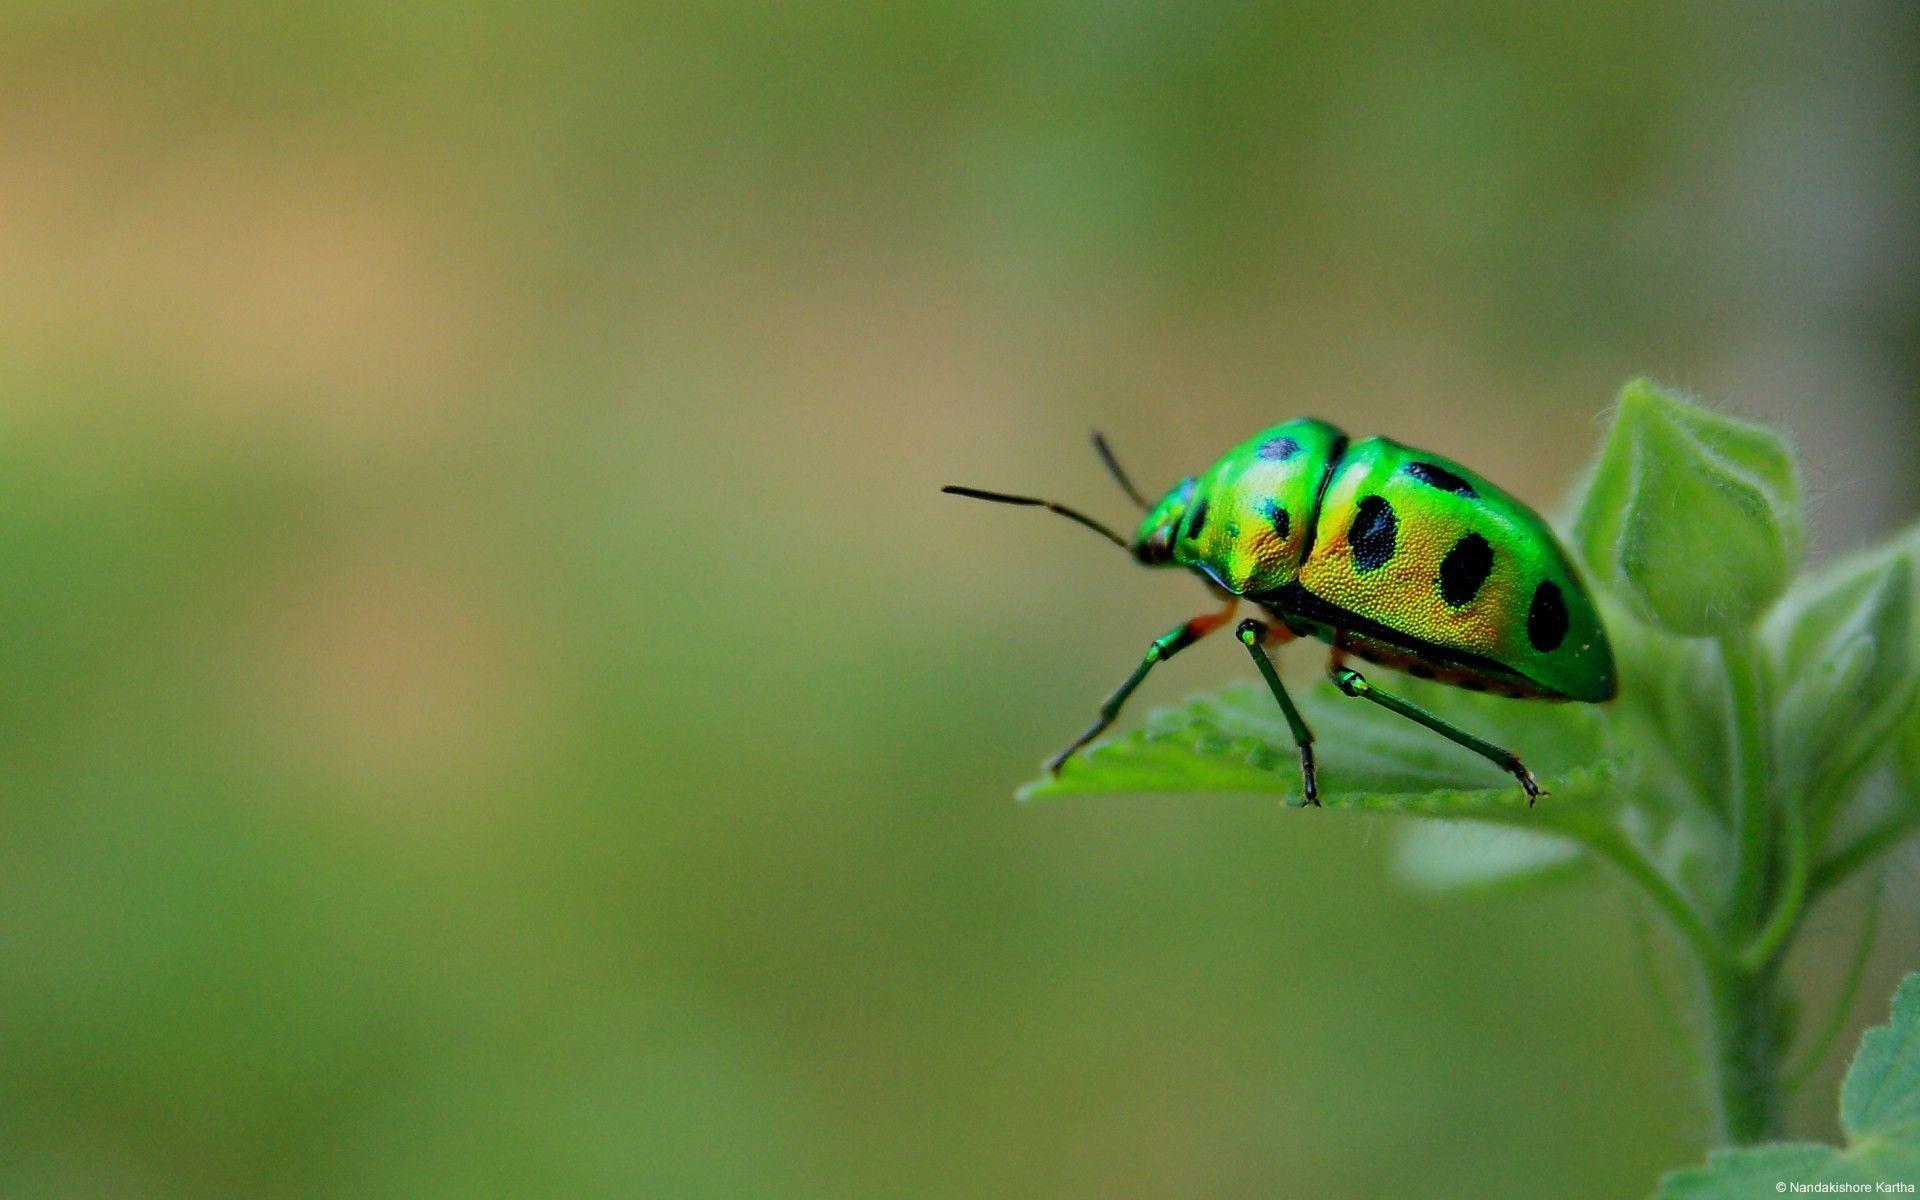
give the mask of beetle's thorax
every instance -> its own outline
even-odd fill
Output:
[[[1191,569],[1236,595],[1254,595],[1278,589],[1293,581],[1314,537],[1320,493],[1348,441],[1339,429],[1321,420],[1301,419],[1275,425],[1232,449],[1193,483],[1171,542],[1171,562]]]

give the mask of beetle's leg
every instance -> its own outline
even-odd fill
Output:
[[[1319,807],[1313,745],[1314,736],[1291,699],[1262,645],[1273,633],[1273,627],[1253,618],[1241,622],[1237,629],[1237,637],[1245,645],[1272,692],[1287,722],[1300,755],[1303,784],[1303,804]]]
[[[1218,629],[1230,619],[1237,606],[1237,598],[1229,596],[1229,602],[1218,612],[1194,617],[1151,642],[1138,668],[1102,703],[1095,722],[1068,746],[1046,762],[1045,769],[1057,775],[1065,761],[1109,727],[1127,699],[1140,684],[1155,664],[1171,657],[1194,642]]]
[[[1525,792],[1531,807],[1543,792],[1530,771],[1519,758],[1510,751],[1467,732],[1415,704],[1373,686],[1358,672],[1344,666],[1332,665],[1330,674],[1336,686],[1346,695],[1366,699],[1432,730],[1494,763],[1514,776]]]

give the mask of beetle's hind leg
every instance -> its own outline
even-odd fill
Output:
[[[1237,597],[1228,596],[1226,605],[1220,611],[1192,618],[1157,638],[1150,644],[1139,666],[1101,705],[1096,720],[1070,744],[1044,764],[1049,773],[1057,775],[1066,761],[1109,727],[1130,695],[1143,681],[1153,666],[1220,628],[1231,618],[1238,604]]]
[[[1329,673],[1336,686],[1346,695],[1368,700],[1417,723],[1482,756],[1514,776],[1526,794],[1530,808],[1545,793],[1524,763],[1512,752],[1463,730],[1421,707],[1374,686],[1362,674],[1342,665],[1337,659],[1329,664]]]
[[[1286,720],[1300,754],[1303,785],[1303,804],[1320,807],[1313,749],[1314,736],[1285,689],[1270,658],[1263,647],[1263,643],[1276,637],[1276,628],[1253,618],[1241,622],[1237,629],[1237,637],[1245,645],[1273,694]]]

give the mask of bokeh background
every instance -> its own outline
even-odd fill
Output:
[[[1636,972],[1627,901],[1602,883],[1511,899],[1435,899],[1393,882],[1388,823],[1225,799],[1014,804],[1010,792],[1199,594],[1190,581],[1139,572],[1064,522],[940,498],[946,481],[1044,491],[1117,519],[1126,509],[1084,444],[1099,424],[1143,481],[1162,486],[1269,421],[1310,412],[1453,454],[1550,509],[1593,447],[1618,384],[1644,372],[1793,431],[1805,452],[1816,556],[1912,520],[1920,448],[1915,10],[1911,5],[965,3],[170,4],[27,0],[0,7],[0,1194],[9,1197],[1623,1197],[1702,1149],[1706,1111]],[[1246,674],[1237,646],[1198,648],[1146,687],[1144,705]],[[1876,1021],[1919,929],[1903,901],[1854,1020]],[[1850,937],[1849,899],[1815,922],[1798,972],[1821,980]],[[1796,1132],[1827,1133],[1836,1062],[1797,1103]]]

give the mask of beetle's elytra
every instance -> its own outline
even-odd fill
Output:
[[[1348,654],[1422,678],[1519,699],[1601,702],[1617,691],[1611,649],[1593,601],[1548,525],[1529,507],[1458,463],[1378,436],[1354,443],[1339,428],[1318,419],[1297,419],[1270,428],[1232,449],[1200,476],[1183,479],[1152,504],[1134,487],[1098,434],[1094,445],[1122,487],[1147,513],[1130,540],[1067,506],[1029,497],[951,486],[948,492],[987,500],[1048,508],[1106,536],[1144,565],[1183,567],[1199,575],[1224,605],[1154,639],[1139,667],[1104,703],[1094,724],[1047,765],[1053,771],[1106,728],[1152,666],[1228,623],[1242,601],[1256,605],[1268,618],[1242,620],[1237,631],[1272,691],[1300,749],[1305,802],[1318,804],[1311,734],[1281,683],[1264,647],[1306,636],[1333,647],[1328,670],[1341,692],[1380,704],[1491,760],[1514,775],[1532,802],[1541,789],[1517,757],[1374,685],[1344,663]]]

